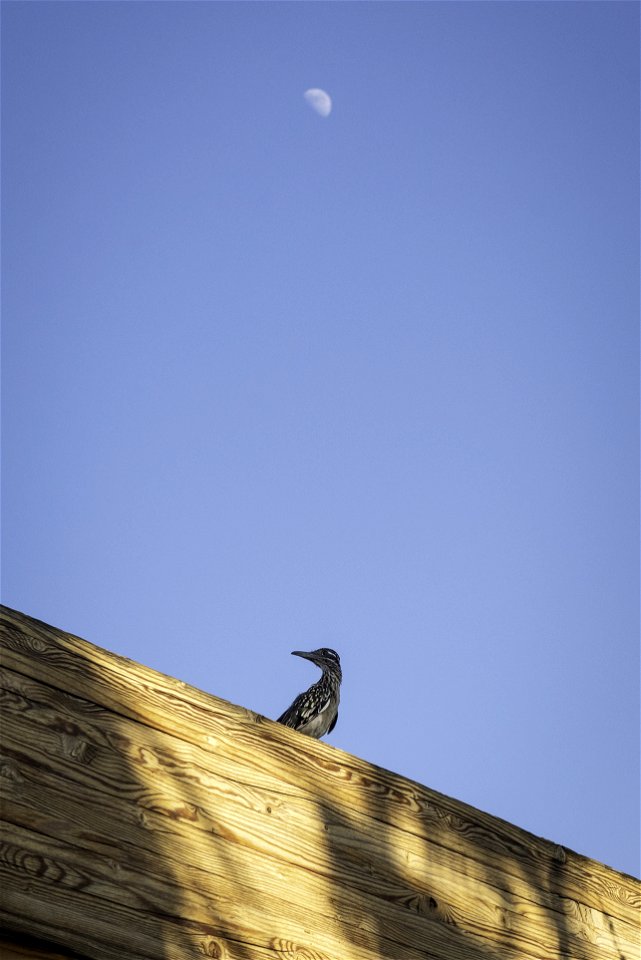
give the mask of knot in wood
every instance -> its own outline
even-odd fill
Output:
[[[13,783],[14,784],[24,783],[25,779],[21,773],[17,762],[12,758],[2,755],[0,758],[0,778]]]
[[[61,734],[61,742],[62,752],[70,758],[80,763],[86,764],[90,764],[96,755],[96,748],[90,741],[83,737]]]
[[[212,958],[216,960],[225,960],[227,954],[223,944],[213,938],[209,937],[200,942],[200,950],[204,956]]]
[[[326,954],[319,952],[308,946],[303,946],[290,941],[276,938],[272,942],[272,947],[278,955],[289,960],[330,960]]]
[[[31,635],[31,636],[20,635],[14,639],[18,642],[12,645],[14,649],[26,648],[32,654],[47,654],[51,649],[51,644],[39,637]]]

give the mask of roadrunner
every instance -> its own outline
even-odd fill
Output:
[[[322,677],[306,691],[297,696],[289,708],[278,718],[278,722],[317,739],[332,731],[337,721],[342,675],[339,656],[333,649],[322,648],[309,652],[293,651],[292,655],[300,656],[313,662],[322,670]]]

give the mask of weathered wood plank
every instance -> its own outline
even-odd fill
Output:
[[[218,838],[208,833],[206,808],[189,803],[190,813],[168,821],[176,830],[183,860],[172,860],[169,844],[163,862],[169,871],[179,874],[183,913],[195,918],[193,895],[213,884],[217,897],[227,896],[226,906],[217,910],[229,919],[231,902],[239,898],[244,904],[244,925],[249,923],[248,907],[258,886],[261,896],[258,920],[275,923],[286,914],[289,923],[297,922],[296,939],[301,940],[303,927],[311,922],[321,931],[328,926],[328,917],[316,911],[328,883],[296,861],[302,855],[294,849],[291,864],[280,858],[276,865],[257,851],[246,821],[232,825],[216,810]],[[66,848],[76,843],[108,858],[108,863],[118,862],[122,876],[137,870],[137,876],[127,880],[127,887],[140,891],[153,871],[158,858],[129,844],[140,824],[114,818],[104,823],[110,800],[106,792],[99,792],[101,833],[96,837],[95,820],[83,823],[82,811],[76,807],[66,820],[53,820],[49,804],[54,796],[57,800],[57,817],[64,811],[59,796],[64,793],[64,780],[59,791],[48,791],[40,782],[30,796],[27,787],[30,778],[24,759],[36,752],[35,771],[40,770],[39,749],[30,745],[40,739],[28,729],[20,750],[23,772],[18,799],[6,799],[4,817],[13,825],[30,827],[40,835],[64,835]],[[419,956],[411,942],[425,949],[445,941],[450,956],[459,955],[450,945],[457,933],[451,922],[442,930],[428,931],[420,918],[406,917],[401,922],[390,909],[386,899],[377,902],[373,897],[382,895],[400,904],[419,897],[410,885],[395,890],[386,878],[371,877],[369,899],[342,885],[336,868],[331,887],[333,911],[341,913],[341,939],[324,947],[331,956],[341,949],[348,931],[350,944],[364,957],[379,957],[384,939],[386,955]],[[145,817],[167,822],[163,810],[183,810],[186,804],[178,790],[173,799],[159,791],[168,788],[155,786],[155,813],[150,802]],[[115,825],[119,838],[119,857],[103,831]],[[296,900],[284,902],[283,889],[296,890]],[[170,893],[156,909],[167,911],[166,901],[177,898]],[[13,829],[15,845],[19,836],[25,844],[23,830]],[[116,784],[112,786],[111,803],[117,808]],[[82,781],[72,779],[73,768],[69,777],[73,792]],[[155,877],[155,888],[163,887],[164,878]],[[133,791],[124,789],[124,795],[130,803]],[[466,942],[463,956],[469,955],[472,946]],[[282,859],[284,855],[275,843],[272,848]],[[10,728],[12,742],[20,736]],[[42,852],[44,845],[42,840],[35,847]],[[53,755],[50,747],[41,756]],[[79,830],[73,829],[78,816]],[[83,872],[76,865],[75,874]]]
[[[313,910],[296,899],[286,901],[268,897],[257,898],[248,885],[240,897],[235,883],[228,877],[223,889],[220,877],[214,885],[202,874],[199,887],[189,883],[186,870],[172,875],[138,869],[130,862],[108,860],[84,852],[65,841],[54,840],[13,825],[7,842],[0,844],[0,867],[12,875],[12,891],[34,877],[49,883],[48,902],[55,903],[61,892],[79,892],[94,903],[98,901],[109,903],[116,909],[123,907],[149,918],[162,918],[166,923],[175,925],[174,939],[186,926],[199,933],[210,931],[214,928],[227,939],[256,944],[266,950],[274,948],[270,931],[278,931],[278,939],[320,952],[323,956],[332,957],[341,953],[343,943],[326,917],[319,916],[312,922]],[[364,959],[376,956],[367,945],[368,935],[352,930],[350,936],[351,944]],[[310,924],[314,927],[313,944],[308,942]],[[409,949],[407,955],[417,959],[422,955]],[[183,949],[194,949],[190,936]]]
[[[5,818],[16,842],[4,868],[12,878],[12,906],[2,906],[12,924],[32,897],[32,932],[78,950],[78,944],[47,924],[46,907],[56,897],[56,918],[67,916],[68,924],[88,923],[94,940],[87,956],[111,960],[113,943],[101,921],[106,904],[149,936],[133,944],[128,956],[203,955],[202,931],[215,915],[226,928],[209,955],[246,957],[287,956],[287,944],[297,944],[309,957],[430,957],[446,960],[573,957],[577,960],[634,960],[639,951],[638,911],[641,901],[638,882],[473,809],[180,683],[4,608],[1,621],[5,670],[3,682]],[[25,874],[25,865],[43,858],[91,881],[71,892],[61,883]]]
[[[413,835],[392,841],[404,851],[404,861],[399,869],[395,889],[388,874],[385,847],[361,815],[358,828],[368,839],[359,838],[356,852],[349,823],[343,823],[343,836],[336,839],[340,856],[330,859],[309,829],[309,800],[302,805],[298,797],[276,797],[230,779],[222,780],[206,768],[207,755],[157,731],[151,741],[149,728],[106,714],[100,718],[92,704],[86,706],[86,716],[71,711],[74,701],[46,687],[5,671],[1,680],[13,699],[2,706],[8,724],[14,708],[23,725],[9,728],[12,743],[20,743],[23,763],[28,756],[35,774],[54,756],[59,738],[68,745],[61,762],[70,769],[56,786],[58,803],[63,796],[68,806],[75,798],[66,794],[66,785],[94,778],[96,797],[100,799],[102,821],[118,825],[121,845],[139,828],[142,809],[149,828],[155,817],[160,835],[176,832],[175,842],[184,850],[188,838],[181,835],[181,821],[207,835],[208,850],[229,846],[226,837],[234,837],[234,848],[218,854],[226,863],[232,856],[241,875],[251,872],[265,894],[274,883],[281,886],[284,865],[298,861],[304,872],[291,880],[307,904],[313,903],[314,889],[308,889],[306,866],[313,859],[316,872],[331,878],[335,897],[353,898],[353,891],[343,891],[338,864],[348,864],[350,887],[384,900],[376,906],[380,934],[391,936],[386,916],[388,901],[414,905],[414,910],[437,919],[440,903],[446,904],[444,917],[478,936],[496,924],[496,917],[503,915],[501,941],[514,943],[519,917],[528,916],[529,936],[537,935],[534,943],[520,943],[521,952],[537,955],[549,932],[549,912],[530,900],[531,892],[523,883],[520,890],[498,891],[478,871],[476,862],[445,854],[438,845],[425,856]],[[123,765],[99,764],[99,755],[114,745],[126,745],[127,763],[133,768],[142,756],[145,760],[140,771],[108,783],[110,770]],[[582,955],[598,958],[598,938],[594,947],[589,942],[600,919],[591,915],[588,927],[580,917],[569,920],[574,935],[586,941]],[[51,817],[47,785],[38,782],[30,800],[37,817],[37,829],[42,832]],[[286,807],[289,824],[264,823],[259,832],[250,830],[246,810],[248,803],[255,814]],[[91,772],[69,756],[69,743],[77,745],[80,730],[94,755]],[[288,845],[287,825],[291,826],[296,815],[295,843]],[[6,818],[29,826],[29,819],[14,820],[18,815],[7,806]],[[181,782],[190,784],[190,800],[186,804]],[[59,835],[66,826],[48,826],[47,832]],[[79,808],[69,817],[71,828],[83,811]],[[275,875],[271,857],[282,859]],[[207,808],[216,803],[216,824]],[[553,898],[547,896],[546,907],[555,909]],[[132,802],[122,805],[122,795]],[[198,840],[191,859],[198,854]],[[135,823],[127,824],[134,811]],[[24,800],[24,776],[20,799]]]
[[[251,943],[235,942],[225,937],[215,925],[178,924],[163,917],[150,917],[129,908],[90,897],[80,891],[65,891],[59,887],[55,888],[53,897],[49,887],[39,879],[33,879],[28,890],[13,887],[14,876],[0,868],[0,882],[8,884],[7,905],[3,921],[13,930],[33,932],[56,943],[67,944],[83,956],[98,960],[126,960],[133,957],[151,960],[202,960],[202,956],[239,960],[286,960],[296,955],[297,944],[291,952],[286,942],[275,941],[268,950]],[[333,960],[322,953],[312,953],[319,960]]]
[[[15,612],[4,613],[5,662],[11,667],[11,654],[15,650],[24,673],[83,697],[89,683],[93,700],[107,708],[197,744],[215,747],[220,758],[229,757],[234,765],[242,765],[245,757],[250,757],[252,781],[272,783],[275,771],[294,788],[308,790],[314,797],[330,780],[332,790],[342,789],[346,798],[355,792],[357,800],[365,797],[371,817],[423,837],[427,831],[434,841],[469,853],[472,848],[479,850],[488,864],[507,871],[516,860],[532,873],[549,873],[553,884],[562,864],[563,888],[554,892],[571,896],[590,895],[592,888],[584,891],[586,858],[462,803],[363,762],[323,743],[307,741],[305,751],[299,751],[300,738],[280,725],[123,658]],[[629,920],[634,923],[641,903],[638,892],[618,880],[621,875],[614,870],[595,892],[597,909],[607,901],[629,908]],[[262,726],[261,751],[254,757],[256,725]]]

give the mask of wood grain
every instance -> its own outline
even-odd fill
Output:
[[[7,928],[90,958],[145,957],[323,958],[482,960],[572,957],[576,960],[639,960],[640,882],[488,815],[200,691],[3,607],[1,662],[3,835],[0,858],[2,920]]]

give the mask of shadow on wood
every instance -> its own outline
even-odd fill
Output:
[[[2,888],[0,900],[7,958],[203,958],[307,960],[495,960],[572,958],[576,960],[638,960],[641,889],[637,881],[389,772],[8,609],[2,608],[3,797]]]

